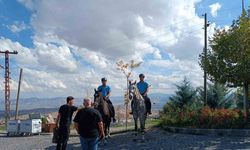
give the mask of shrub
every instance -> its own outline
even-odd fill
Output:
[[[183,109],[182,109],[174,107],[170,104],[168,103],[164,106],[164,110],[161,114],[162,125],[173,126],[184,127],[207,128],[213,128],[217,129],[222,128],[243,128],[245,127],[244,120],[244,116],[241,110],[235,109],[212,109],[209,107],[204,107],[199,110],[194,111],[189,108],[190,107],[184,106]]]

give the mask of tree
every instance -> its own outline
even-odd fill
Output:
[[[207,105],[211,108],[226,108],[224,109],[232,108],[234,103],[233,98],[234,98],[232,92],[224,85],[217,83],[213,84],[208,84],[207,97]],[[200,87],[200,88],[197,89],[198,93],[198,94],[197,98],[203,101],[204,101],[203,98],[204,89]]]
[[[210,39],[209,43],[211,48],[208,51],[207,59],[204,58],[204,54],[201,54],[200,59],[200,64],[203,69],[205,69],[209,76],[209,79],[212,81],[227,85],[233,87],[243,87],[244,91],[244,102],[245,122],[248,115],[248,89],[250,82],[250,40],[250,21],[245,11],[243,13],[239,19],[233,22],[229,30],[216,30],[214,36]]]
[[[244,93],[241,91],[243,91],[242,88],[241,88],[237,89],[238,90],[234,93],[235,95],[235,97],[238,110],[239,109],[243,109],[244,107]]]
[[[179,85],[176,85],[177,90],[174,95],[169,98],[170,102],[171,103],[177,107],[182,109],[183,107],[183,106],[187,105],[191,105],[195,99],[196,94],[196,90],[194,90],[189,81],[185,78],[184,79]]]

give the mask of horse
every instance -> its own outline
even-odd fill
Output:
[[[135,134],[137,137],[137,132],[140,131],[142,133],[142,139],[144,142],[145,125],[145,123],[147,116],[145,102],[136,85],[136,82],[132,83],[133,82],[129,82],[128,92],[129,96],[129,99],[133,100],[132,107],[133,116],[135,125]],[[137,124],[139,118],[140,126],[140,130],[139,129],[138,131],[138,126]]]
[[[111,115],[108,104],[104,99],[103,97],[99,95],[98,91],[95,88],[94,91],[94,108],[98,110],[100,113],[102,117],[104,126],[105,140],[106,142],[106,139],[110,137],[110,129],[111,119]]]

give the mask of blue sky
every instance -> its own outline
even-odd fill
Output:
[[[83,96],[99,84],[99,79],[104,76],[108,78],[115,95],[122,95],[125,87],[123,74],[116,70],[115,63],[118,59],[129,60],[143,61],[142,65],[134,72],[133,79],[137,79],[137,74],[142,72],[146,74],[147,80],[152,86],[152,93],[173,93],[174,89],[174,84],[177,83],[187,76],[194,86],[198,86],[202,85],[202,72],[198,64],[198,55],[202,50],[203,32],[202,27],[203,21],[202,14],[207,13],[208,19],[212,24],[209,30],[210,37],[214,32],[213,27],[221,28],[231,25],[233,19],[237,19],[241,12],[241,0],[202,0],[198,2],[195,0],[188,1],[182,0],[180,2],[159,0],[147,2],[143,5],[140,2],[128,1],[127,2],[119,1],[115,3],[111,0],[105,2],[91,1],[78,1],[70,2],[65,0],[45,1],[20,0],[16,1],[12,0],[0,0],[0,49],[3,50],[7,49],[20,51],[18,56],[11,56],[12,86],[13,97],[15,96],[17,84],[19,67],[24,68],[24,82],[22,86],[22,97],[53,97],[70,95]],[[3,90],[4,72],[1,68],[0,73],[1,90]],[[4,58],[2,54],[0,57],[0,64],[4,66]],[[249,1],[246,1],[245,6],[249,6]],[[0,96],[3,97],[3,92],[0,92]]]

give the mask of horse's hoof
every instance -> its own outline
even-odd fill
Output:
[[[107,140],[104,140],[103,144],[104,144],[105,147],[108,143]]]

